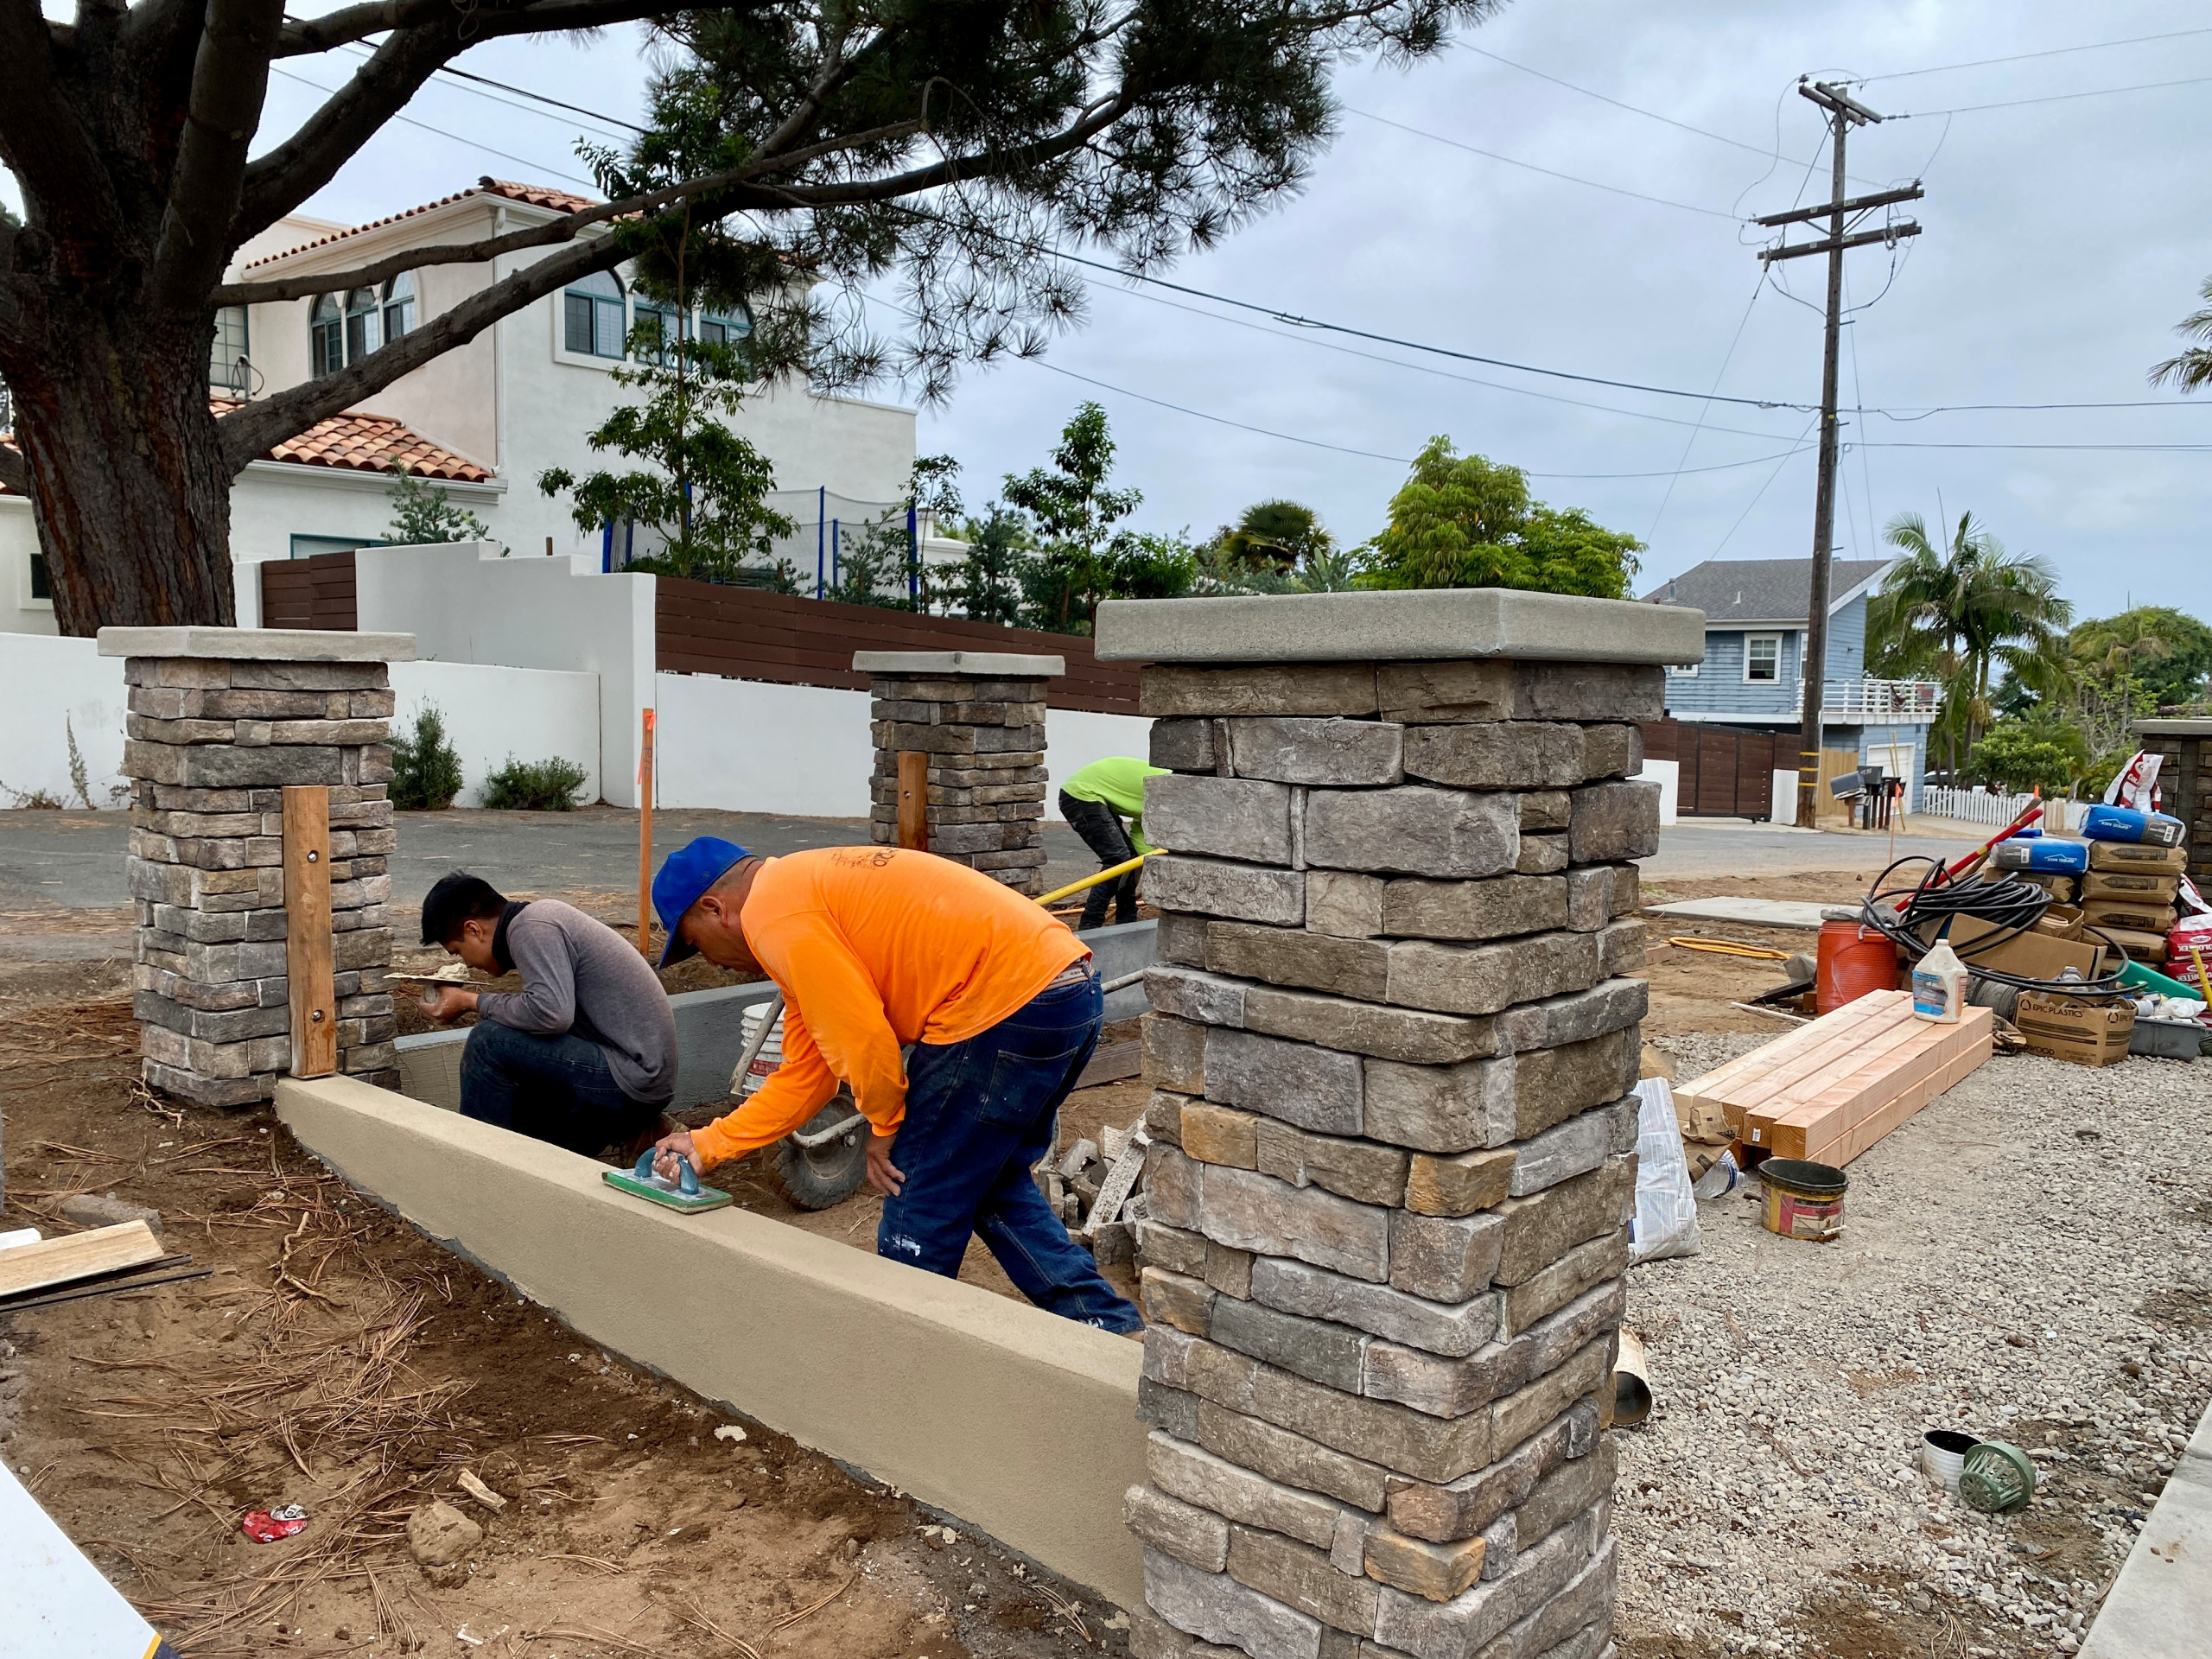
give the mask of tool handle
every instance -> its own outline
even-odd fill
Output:
[[[683,1198],[696,1197],[701,1190],[700,1183],[689,1159],[679,1154],[676,1157],[679,1173],[673,1187]],[[635,1179],[666,1188],[671,1185],[660,1178],[654,1168],[655,1149],[649,1148],[640,1154],[633,1172]]]

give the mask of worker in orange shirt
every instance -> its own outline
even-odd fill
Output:
[[[765,860],[726,840],[701,836],[671,855],[654,880],[652,898],[669,938],[662,966],[696,953],[728,969],[767,974],[786,999],[780,1066],[737,1110],[699,1130],[671,1134],[658,1142],[657,1170],[673,1176],[678,1154],[702,1170],[774,1142],[807,1121],[846,1081],[871,1126],[867,1177],[886,1196],[877,1236],[879,1254],[950,1278],[976,1232],[1027,1299],[1051,1313],[1115,1332],[1137,1332],[1143,1323],[1050,1209],[1029,1173],[1055,1141],[1057,1112],[1092,1053],[1103,1020],[1103,997],[1085,944],[1041,907],[982,874],[923,852],[875,847],[816,849]]]

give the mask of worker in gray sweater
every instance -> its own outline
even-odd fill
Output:
[[[423,997],[426,1013],[443,1023],[472,1010],[481,1015],[467,1040],[461,1065],[461,1114],[588,1155],[614,1147],[627,1160],[663,1135],[662,1112],[673,1096],[677,1045],[672,1010],[653,969],[628,942],[607,925],[558,900],[511,901],[480,878],[456,872],[438,880],[423,900],[422,942],[441,945],[481,974],[520,973],[524,988],[511,994],[442,985]]]

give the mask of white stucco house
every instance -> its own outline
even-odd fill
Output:
[[[233,485],[232,544],[241,626],[260,622],[259,563],[355,548],[384,539],[391,517],[390,486],[402,467],[442,486],[454,503],[475,513],[513,556],[582,555],[620,563],[622,553],[605,531],[580,531],[563,500],[540,493],[538,474],[557,465],[581,474],[605,463],[584,441],[618,400],[636,396],[612,383],[631,327],[652,307],[632,294],[621,269],[540,299],[250,466]],[[830,559],[842,529],[886,512],[904,499],[914,456],[915,415],[911,409],[782,385],[752,397],[733,423],[773,465],[780,508],[802,526],[788,551],[804,567]],[[211,379],[216,397],[252,399],[353,362],[548,251],[533,250],[486,264],[429,265],[381,286],[225,310],[212,342]],[[469,242],[550,222],[590,202],[565,192],[486,178],[443,200],[354,227],[294,215],[239,250],[229,281],[345,272],[415,246]],[[0,492],[0,632],[54,632],[28,500]],[[705,315],[692,320],[707,337],[750,327],[749,318]]]

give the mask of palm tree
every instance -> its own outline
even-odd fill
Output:
[[[2184,393],[2197,391],[2212,383],[2212,344],[2201,344],[2189,347],[2179,353],[2154,365],[2147,377],[2152,385],[2170,385]],[[2212,303],[2190,315],[2175,327],[2177,334],[2212,343]],[[2200,297],[2212,302],[2212,276],[2207,278],[2200,287]]]
[[[1968,752],[1992,718],[1991,677],[1999,666],[2033,690],[2056,691],[2067,674],[2065,630],[2072,616],[2072,605],[2057,595],[2056,574],[2040,556],[2012,556],[1995,536],[1967,513],[1962,514],[1948,543],[1939,548],[1919,514],[1900,513],[1885,527],[1885,539],[1903,555],[1869,606],[1869,664],[1897,675],[1927,674],[1944,683],[1942,709],[1936,728],[1947,742],[1949,770],[1957,772],[1961,737]]]

